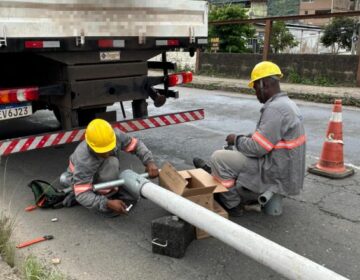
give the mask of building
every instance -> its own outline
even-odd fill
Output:
[[[300,7],[300,15],[315,14],[328,14],[334,12],[344,12],[354,10],[357,1],[351,0],[301,0]],[[304,20],[301,22],[308,24],[314,25],[323,26],[329,23],[330,19],[328,18],[323,18],[319,19],[310,19]]]
[[[300,0],[253,0],[249,1],[233,0],[210,0],[209,3],[217,5],[230,4],[240,4],[246,8],[250,8],[249,13],[250,18],[257,18],[269,16],[299,15]]]
[[[268,9],[268,13],[267,11],[268,16],[280,16],[295,15],[299,15],[300,7],[300,0],[269,0],[268,2],[267,0]]]
[[[251,2],[251,6],[249,12],[249,17],[252,18],[262,18],[267,16],[267,8],[268,10],[267,2],[269,1],[265,0],[252,0]]]
[[[248,14],[250,18],[258,18],[282,16],[293,15],[309,15],[328,14],[338,12],[345,12],[355,10],[360,10],[360,0],[253,0],[249,1],[213,0],[209,3],[220,4],[241,4],[245,7],[249,7]],[[283,51],[285,53],[330,53],[331,49],[324,47],[320,41],[324,26],[330,22],[331,18],[312,18],[312,19],[288,21],[286,23],[289,30],[294,36],[299,43],[297,47]],[[255,38],[249,39],[248,46],[255,52],[260,52],[258,41],[264,41],[264,24],[255,22],[256,34]],[[341,51],[346,53],[346,49]]]
[[[289,31],[294,37],[298,43],[298,46],[291,48],[285,49],[282,53],[312,54],[327,53],[331,53],[331,48],[324,47],[321,43],[320,39],[323,33],[323,29],[322,27],[305,24],[299,23],[287,23],[286,26]],[[253,44],[254,53],[258,53],[262,51],[258,46],[258,41],[264,41],[265,31],[265,23],[255,23],[254,26],[256,29],[256,37],[250,40],[249,41],[249,48],[251,47],[250,45]]]
[[[215,5],[220,5],[233,4],[237,4],[241,5],[246,8],[250,8],[251,1],[249,0],[208,0],[209,3]]]
[[[320,39],[323,34],[323,28],[321,27],[298,23],[294,23],[292,24],[287,24],[287,27],[290,32],[295,38],[299,42],[298,46],[284,50],[284,53],[312,54],[331,53],[331,47],[326,47],[322,44]]]

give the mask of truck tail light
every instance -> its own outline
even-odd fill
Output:
[[[25,41],[25,48],[30,49],[34,49],[51,48],[60,48],[60,41]]]
[[[179,40],[175,39],[170,39],[168,40],[156,40],[156,46],[178,46],[180,45]]]
[[[22,102],[31,101],[37,100],[39,97],[39,89],[36,87],[32,87],[30,88],[6,89],[0,90],[0,104],[18,103]]]
[[[192,72],[188,71],[189,72],[184,72],[173,74],[168,76],[168,84],[170,87],[175,86],[180,84],[184,84],[192,82],[193,76]]]
[[[104,39],[100,39],[99,41],[98,39],[98,44],[99,48],[121,48],[125,47],[125,40],[120,40]]]

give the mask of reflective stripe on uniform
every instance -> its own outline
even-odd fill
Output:
[[[113,187],[115,188],[103,189],[96,192],[102,195],[106,195],[112,192],[116,192],[120,189],[117,187]]]
[[[70,159],[69,161],[69,168],[70,172],[74,173],[75,168],[72,162],[71,161]]]
[[[219,182],[226,188],[230,188],[234,186],[235,184],[235,180],[233,179],[226,179],[228,180],[218,178],[217,176],[213,175],[214,179]]]
[[[92,186],[89,182],[88,184],[80,184],[74,185],[74,191],[75,195],[77,195],[87,191],[92,190]]]
[[[128,144],[125,150],[127,152],[133,152],[136,148],[138,141],[138,139],[134,138],[132,138],[131,142]]]
[[[302,135],[296,139],[290,140],[287,141],[283,140],[277,143],[274,147],[274,149],[293,149],[302,145],[306,142],[306,136],[304,135]]]
[[[268,139],[258,132],[255,132],[252,137],[253,141],[254,140],[267,151],[271,151],[273,149],[293,149],[302,145],[306,142],[306,135],[302,135],[299,137],[295,139],[289,140],[282,140],[277,143],[278,144],[273,145]]]
[[[257,131],[252,135],[252,139],[254,140],[267,151],[271,151],[273,148],[274,147],[272,143],[265,137]]]

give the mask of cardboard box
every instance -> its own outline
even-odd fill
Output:
[[[159,175],[159,185],[200,205],[228,219],[228,213],[214,200],[213,195],[215,193],[219,193],[229,191],[203,169],[197,169],[178,171],[169,163],[165,163],[162,168]],[[200,229],[196,228],[196,239],[203,239],[210,236],[208,233]]]
[[[229,218],[229,216],[226,210],[219,205],[215,200],[214,202],[214,209],[213,211],[219,215],[227,219]],[[201,229],[197,228],[196,229],[196,239],[204,239],[210,237],[210,235],[205,231]]]
[[[196,169],[180,171],[179,172],[169,163],[165,163],[161,169],[159,176],[159,184],[164,187],[171,191],[188,199],[210,210],[214,210],[214,202],[213,195],[214,193],[225,192],[228,190],[212,177],[212,176],[202,169]]]

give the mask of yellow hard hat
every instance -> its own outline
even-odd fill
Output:
[[[254,87],[254,83],[255,81],[266,77],[273,76],[277,76],[282,79],[283,75],[279,67],[275,64],[269,61],[264,61],[255,65],[251,73],[251,80],[248,84],[249,87],[252,88]]]
[[[88,125],[86,129],[85,136],[86,143],[90,146],[91,149],[97,153],[106,153],[114,149],[116,145],[116,138],[114,130],[108,122],[102,119],[93,119]]]

